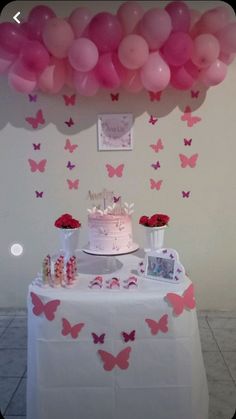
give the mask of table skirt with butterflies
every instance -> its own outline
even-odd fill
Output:
[[[142,259],[138,253],[109,258],[81,253],[79,257],[79,276],[74,288],[46,288],[30,284],[28,296],[28,355],[27,388],[27,419],[155,419],[208,419],[208,389],[202,355],[192,282],[186,277],[182,283],[177,284],[165,283],[143,278],[137,274]],[[112,278],[118,278],[119,282],[118,287],[110,287]]]

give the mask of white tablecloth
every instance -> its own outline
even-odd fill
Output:
[[[88,283],[97,274],[102,274],[105,279],[117,274],[122,280],[134,273],[140,261],[139,253],[110,258],[88,255],[81,253],[79,259],[79,277],[77,285],[73,289],[53,288],[41,288],[35,285],[29,285],[28,306],[28,356],[27,389],[27,419],[199,419],[208,419],[208,390],[200,343],[196,310],[184,309],[180,316],[173,315],[173,309],[164,298],[170,292],[182,295],[192,282],[187,278],[180,284],[161,283],[148,279],[139,279],[138,289],[128,290],[123,287],[119,290],[102,289],[92,290],[88,288]],[[45,307],[51,300],[59,299],[59,303],[55,310],[55,318],[49,321],[42,307],[38,307],[37,315],[32,312],[35,307],[31,297],[32,291]],[[164,315],[168,315],[168,331],[159,330],[154,336],[145,319],[151,319],[158,322]],[[72,327],[83,322],[78,338],[73,338],[70,333],[62,335],[64,317]],[[117,359],[110,372],[104,369],[104,362],[98,350],[106,351]],[[128,367],[122,370],[119,365],[119,355],[125,348],[129,348],[125,356]],[[105,333],[104,343],[95,343],[92,333],[100,336]],[[131,336],[125,343],[124,333]]]

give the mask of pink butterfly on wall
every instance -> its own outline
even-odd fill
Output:
[[[148,92],[149,94],[150,101],[160,101],[162,92],[163,91],[155,92],[150,91]]]
[[[149,327],[152,335],[155,335],[160,331],[164,333],[167,333],[168,331],[168,315],[166,314],[162,316],[159,321],[158,321],[151,319],[145,319],[145,321]]]
[[[75,152],[73,151],[79,146],[76,144],[72,144],[70,140],[71,139],[66,139],[66,144],[65,142],[64,150],[68,150],[71,153]]]
[[[47,160],[45,159],[42,160],[37,163],[36,161],[32,159],[28,159],[29,165],[30,163],[30,168],[31,172],[35,172],[37,171],[44,172],[45,170],[45,168]]]
[[[106,163],[107,173],[108,171],[108,176],[111,177],[117,176],[118,177],[122,177],[123,174],[124,164],[121,164],[116,167],[111,166],[113,165],[107,164]]]
[[[151,144],[150,147],[157,153],[162,150],[164,149],[164,147],[163,143],[161,139],[158,139],[156,144]]]
[[[72,326],[70,322],[67,319],[63,318],[62,319],[62,330],[61,332],[63,336],[66,336],[70,334],[73,339],[76,339],[79,335],[80,332],[84,326],[84,323],[79,323]]]
[[[65,124],[69,127],[73,126],[74,124],[74,122],[72,118],[70,117],[68,121],[65,121]]]
[[[110,93],[111,100],[114,101],[118,101],[119,99],[119,93],[113,94],[114,93]]]
[[[35,151],[40,150],[41,146],[41,144],[39,143],[37,144],[33,143],[33,148]]]
[[[129,356],[131,351],[131,347],[126,347],[126,348],[119,352],[117,356],[114,356],[110,353],[102,350],[98,350],[98,354],[99,354],[103,362],[103,368],[107,371],[112,371],[115,366],[116,366],[123,370],[128,368],[129,366]]]
[[[197,91],[191,90],[191,98],[198,98],[200,92],[198,89]]]
[[[190,196],[190,191],[184,192],[186,191],[182,191],[182,197],[185,198],[189,198]]]
[[[33,292],[30,293],[33,306],[33,313],[37,316],[41,316],[39,315],[44,314],[47,319],[47,320],[52,321],[55,317],[55,313],[57,309],[60,304],[60,300],[56,299],[57,300],[52,300],[45,304],[42,302],[38,295]]]
[[[68,161],[67,166],[66,167],[70,170],[71,170],[75,168],[75,165],[70,162],[72,161]]]
[[[70,190],[72,189],[76,189],[77,190],[79,186],[79,179],[77,179],[73,181],[69,179],[67,179],[67,183]]]
[[[135,332],[136,334],[135,330],[133,330],[129,333],[123,331],[121,334],[123,338],[124,342],[134,341],[135,339]]]
[[[75,104],[76,94],[74,94],[70,96],[64,95],[63,96],[64,101],[66,106],[72,105],[73,107]]]
[[[156,189],[156,190],[160,190],[161,186],[162,186],[163,180],[155,181],[155,180],[151,178],[150,181],[150,186],[151,190]]]
[[[152,115],[151,115],[148,122],[153,125],[155,125],[158,120],[158,118]]]
[[[193,155],[190,157],[185,156],[187,155],[179,154],[179,156],[180,160],[182,169],[183,168],[185,168],[189,166],[190,168],[194,168],[196,165],[198,157],[198,155],[197,153]]]
[[[158,161],[155,163],[151,164],[151,167],[155,168],[153,169],[155,170],[159,169],[161,166],[160,167],[160,162]]]
[[[189,139],[185,138],[184,139],[184,145],[187,146],[191,146],[192,142],[192,138]]]
[[[40,191],[35,191],[36,198],[42,198],[43,196],[43,191],[39,192]]]
[[[27,122],[31,125],[33,129],[37,129],[40,124],[43,125],[45,122],[41,108],[40,110],[38,110],[35,117],[30,116],[25,118],[26,122]]]
[[[183,296],[181,296],[175,293],[168,293],[165,298],[169,304],[173,307],[173,313],[177,316],[181,315],[185,309],[190,310],[194,309],[196,304],[195,302],[194,293],[194,288],[192,283],[188,288],[184,291]]]
[[[196,116],[192,116],[192,114],[190,106],[186,106],[184,112],[185,113],[181,116],[181,120],[183,121],[186,121],[188,127],[192,127],[196,124],[201,121],[201,117]]]
[[[101,334],[100,336],[93,332],[91,334],[93,338],[93,343],[96,344],[104,344],[105,337],[105,333]]]

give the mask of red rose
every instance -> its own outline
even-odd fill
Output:
[[[167,224],[169,220],[169,216],[168,216],[164,214],[154,214],[154,215],[150,217],[148,224],[151,227],[159,227],[163,226]]]
[[[159,214],[155,214],[151,216],[148,221],[148,226],[153,227],[159,226],[158,225],[158,221],[157,223],[158,215]]]
[[[54,225],[59,228],[68,229],[72,228],[70,229],[79,228],[81,225],[82,224],[78,221],[80,220],[73,219],[71,215],[66,213],[62,215],[55,221]]]
[[[62,217],[59,218],[68,219],[72,219],[72,216],[70,214],[66,213],[60,216]]]
[[[144,215],[145,216],[141,216],[139,220],[139,224],[141,224],[147,226],[148,224],[149,217],[148,217]]]

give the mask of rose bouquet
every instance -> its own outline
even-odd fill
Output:
[[[64,229],[76,229],[80,227],[81,225],[80,221],[76,219],[74,219],[71,215],[66,213],[66,214],[61,215],[55,222],[54,225],[59,228]]]
[[[140,217],[139,222],[139,224],[143,225],[147,227],[160,227],[167,226],[170,219],[169,215],[161,214],[156,213],[149,217],[144,215]]]

